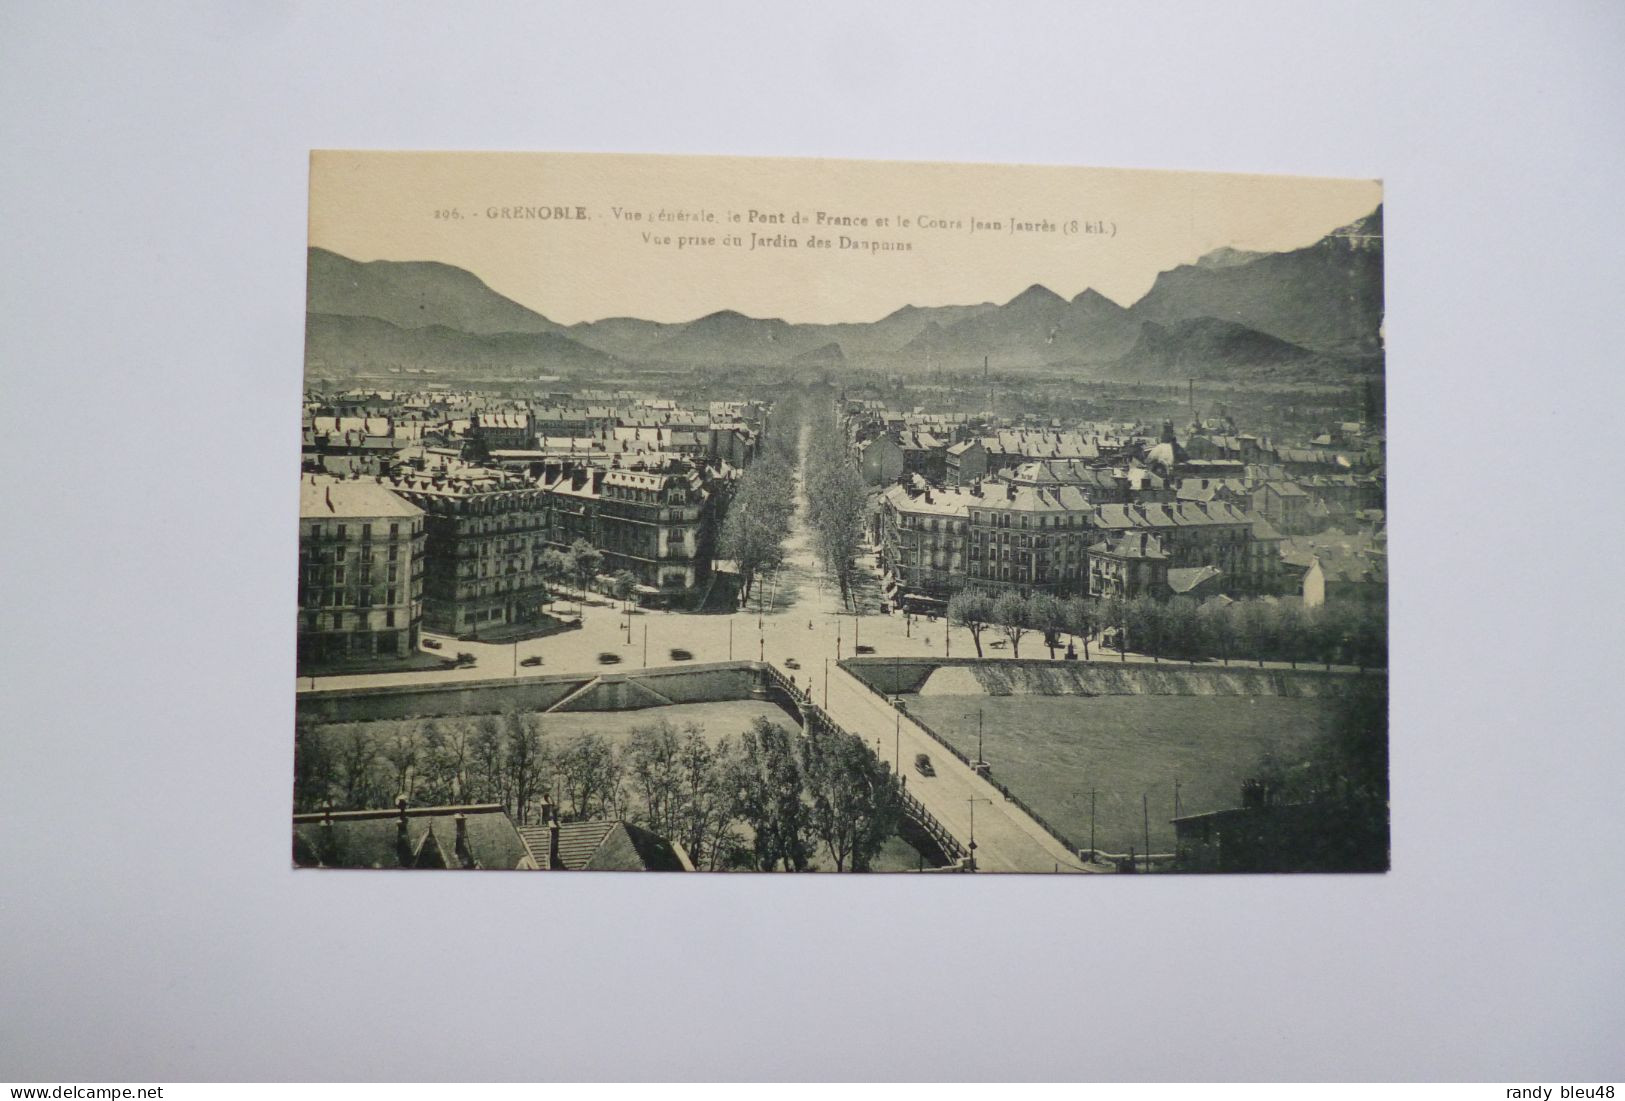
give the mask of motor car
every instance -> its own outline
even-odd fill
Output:
[[[532,655],[521,660],[520,665],[526,667],[535,667],[543,664],[543,658],[537,655]]]
[[[476,658],[474,654],[470,652],[458,652],[455,660],[457,665],[464,666],[473,666],[476,662]]]
[[[438,641],[434,639],[425,637],[421,639],[421,644],[425,649],[438,650],[442,648],[442,644]]]
[[[925,777],[934,777],[935,773],[932,763],[928,755],[924,753],[919,753],[915,759],[914,764],[915,770]]]
[[[792,657],[785,659],[784,663],[785,667],[794,670],[799,670],[801,667],[801,663],[796,659]]]
[[[622,658],[618,653],[608,651],[597,654],[597,661],[601,664],[609,665],[621,663]]]
[[[856,652],[861,655],[875,653],[875,646],[864,644],[856,645]]]
[[[1007,645],[1007,641],[1000,639],[996,639],[989,642],[989,647],[993,649],[1004,649]]]
[[[679,661],[687,661],[692,659],[693,655],[689,650],[681,648],[672,648],[669,652],[670,660]]]

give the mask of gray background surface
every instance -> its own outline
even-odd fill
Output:
[[[292,5],[7,4],[0,8],[0,356],[7,414],[0,799],[0,1078],[86,1080],[566,1077],[1478,1078],[1574,1081],[1625,1076],[1618,711],[1621,511],[1615,465],[1621,413],[1622,9],[1605,5],[1230,5],[795,7]],[[297,438],[302,344],[306,153],[312,147],[561,149],[987,160],[1385,177],[1390,358],[1395,870],[1385,877],[1170,879],[433,876],[288,871]]]

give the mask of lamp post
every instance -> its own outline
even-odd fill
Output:
[[[645,622],[643,636],[643,666],[648,667],[648,631],[649,627],[647,622]]]
[[[973,872],[977,870],[976,859],[975,855],[977,847],[974,834],[974,805],[979,802],[987,802],[991,803],[991,799],[971,797],[967,799],[970,808],[970,828],[968,846],[968,869]]]
[[[824,697],[823,701],[825,710],[828,710],[829,674],[829,666],[830,660],[827,656],[824,660]]]
[[[1093,861],[1097,853],[1095,830],[1096,826],[1096,804],[1097,792],[1093,787],[1090,791],[1091,807],[1091,817],[1090,840],[1091,860]]]
[[[1070,793],[1071,797],[1079,797],[1087,793],[1090,799],[1090,830],[1089,861],[1094,862],[1097,853],[1095,832],[1096,814],[1096,803],[1097,789],[1091,788],[1087,792],[1080,790]]]

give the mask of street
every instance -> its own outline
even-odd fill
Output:
[[[474,654],[475,664],[453,669],[301,678],[300,691],[558,674],[592,674],[673,665],[672,649],[688,650],[692,661],[762,660],[773,663],[811,693],[837,723],[864,740],[903,777],[908,790],[965,845],[975,836],[977,864],[983,870],[1042,872],[1086,870],[1074,854],[884,698],[838,667],[838,660],[855,655],[860,644],[885,657],[973,657],[976,648],[967,630],[956,630],[950,640],[947,623],[878,613],[879,578],[871,556],[865,554],[857,601],[866,614],[856,615],[844,608],[815,551],[801,479],[810,430],[802,428],[795,508],[785,545],[785,562],[773,575],[760,579],[747,607],[731,614],[698,614],[637,609],[628,616],[618,603],[598,595],[588,598],[582,628],[510,645],[441,638],[441,655]],[[984,656],[989,660],[1010,660],[1012,650],[987,647],[994,628],[984,633]],[[1035,631],[1024,638],[1029,659],[1048,655]],[[917,754],[928,754],[936,775],[924,777],[913,767]],[[620,656],[617,664],[600,663],[603,652]],[[541,657],[540,666],[520,665],[529,657]],[[1127,661],[1151,661],[1131,652]]]

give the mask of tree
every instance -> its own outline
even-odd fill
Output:
[[[1066,629],[1068,622],[1065,608],[1060,600],[1045,591],[1033,592],[1026,602],[1026,613],[1028,624],[1034,629],[1043,632],[1043,641],[1049,652],[1050,659],[1054,661],[1060,633]]]
[[[621,755],[624,774],[634,790],[633,817],[658,835],[674,839],[679,837],[682,823],[683,773],[681,758],[682,743],[675,727],[665,718],[653,723],[634,727]]]
[[[1214,601],[1203,605],[1199,611],[1200,618],[1205,621],[1205,636],[1218,651],[1226,666],[1235,648],[1238,631],[1234,604],[1228,604],[1221,601]]]
[[[1362,672],[1368,668],[1386,668],[1388,661],[1388,651],[1386,613],[1385,604],[1356,605],[1353,615],[1355,625],[1353,649],[1355,662]]]
[[[597,816],[614,817],[620,802],[620,769],[611,744],[599,734],[585,734],[574,739],[557,756],[555,766],[570,802],[572,819],[586,820]]]
[[[1010,642],[1013,657],[1019,658],[1019,643],[1031,625],[1028,615],[1028,602],[1018,593],[1013,590],[1006,590],[993,601],[991,616],[993,622]]]
[[[1151,655],[1154,662],[1158,661],[1166,643],[1166,619],[1162,604],[1154,598],[1141,595],[1127,601],[1126,614],[1129,624],[1129,631],[1136,640],[1136,644],[1141,652]]]
[[[378,746],[375,736],[364,725],[356,724],[348,729],[340,739],[337,758],[339,784],[342,790],[342,804],[345,809],[365,809],[370,805],[381,804],[383,800],[374,770],[378,759]]]
[[[569,552],[572,569],[577,581],[577,586],[584,604],[586,596],[588,582],[602,567],[603,557],[601,553],[584,539],[577,539],[571,546]]]
[[[574,566],[572,558],[567,552],[554,548],[549,548],[542,553],[539,562],[539,569],[545,581],[551,586],[563,586],[574,574]]]
[[[759,574],[776,569],[783,561],[783,547],[794,505],[792,495],[793,477],[791,468],[776,451],[757,460],[739,479],[725,513],[719,535],[719,556],[734,562],[740,579],[742,599],[748,599]]]
[[[638,583],[637,578],[630,570],[623,569],[618,571],[612,576],[610,589],[613,597],[623,602],[628,600],[636,589]]]
[[[1193,598],[1181,595],[1170,598],[1163,611],[1163,625],[1166,649],[1174,656],[1190,659],[1205,657],[1208,649],[1206,627],[1208,622],[1199,615],[1199,606]]]
[[[1262,668],[1266,655],[1275,645],[1275,614],[1273,606],[1261,600],[1248,600],[1239,605],[1240,611],[1237,616],[1237,629],[1242,650],[1256,658],[1258,665]]]
[[[471,796],[478,801],[507,803],[505,781],[502,731],[495,717],[487,715],[475,720],[470,747],[472,773]]]
[[[804,755],[803,776],[810,798],[810,829],[824,844],[837,871],[867,871],[887,839],[897,833],[902,817],[902,802],[895,776],[859,738],[833,729],[810,733],[802,742]]]
[[[1121,661],[1125,661],[1128,650],[1128,616],[1129,602],[1123,597],[1115,594],[1109,596],[1104,600],[1101,611],[1101,621],[1117,629],[1117,645]]]
[[[382,754],[393,770],[394,785],[397,794],[411,797],[413,774],[419,760],[419,744],[417,735],[409,726],[397,725],[385,742]]]
[[[844,604],[852,605],[857,553],[862,543],[864,518],[868,505],[868,490],[846,446],[845,436],[832,410],[812,424],[804,479],[807,493],[807,519],[813,530],[814,540],[830,574],[835,579]]]
[[[1303,659],[1308,648],[1309,630],[1302,605],[1294,600],[1284,601],[1277,607],[1276,624],[1276,634],[1279,656],[1285,658],[1295,670],[1298,661]]]
[[[734,774],[735,747],[731,738],[723,737],[714,747],[709,745],[699,725],[690,724],[685,730],[676,758],[678,776],[677,835],[696,867],[714,871],[723,866],[737,850],[740,841],[732,828],[734,795],[730,788]]]
[[[1270,798],[1278,802],[1315,805],[1315,813],[1292,831],[1292,847],[1297,853],[1293,870],[1385,870],[1389,865],[1388,695],[1383,685],[1355,683],[1348,694],[1333,701],[1332,723],[1325,735],[1309,743],[1296,759],[1267,754],[1256,765],[1255,778]]]
[[[338,777],[338,765],[328,739],[324,737],[315,723],[306,719],[297,719],[295,735],[295,766],[294,799],[295,810],[308,812],[320,809],[331,798],[333,786]]]
[[[982,589],[966,588],[951,595],[947,608],[948,623],[965,628],[971,634],[978,658],[983,656],[981,634],[992,622],[992,601]]]
[[[803,800],[802,762],[793,742],[799,736],[760,716],[740,737],[740,749],[734,761],[735,816],[742,818],[753,832],[754,865],[760,870],[806,871],[814,841],[808,807]]]
[[[628,628],[630,624],[630,598],[636,590],[638,582],[636,575],[629,570],[623,569],[611,576],[610,591],[613,598],[622,603],[622,610],[628,615]]]
[[[1063,615],[1067,630],[1082,641],[1085,661],[1090,660],[1089,649],[1090,638],[1099,627],[1099,611],[1094,600],[1087,597],[1072,597],[1063,603]]]
[[[525,825],[530,821],[530,805],[537,796],[545,790],[546,766],[539,718],[513,710],[504,715],[504,753],[505,785],[511,810],[518,824]]]
[[[424,781],[426,797],[430,802],[440,804],[464,801],[469,788],[468,767],[473,732],[467,721],[454,721],[443,725],[431,719],[422,727]]]
[[[1311,614],[1310,622],[1314,648],[1317,659],[1323,662],[1328,670],[1334,662],[1345,659],[1350,650],[1354,624],[1344,605],[1339,602],[1304,610]]]

